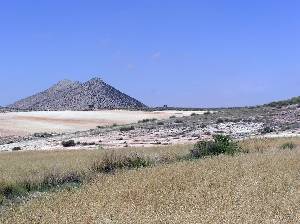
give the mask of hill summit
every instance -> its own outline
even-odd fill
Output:
[[[135,99],[123,93],[111,86],[107,84],[100,78],[93,78],[90,80],[81,84],[79,81],[63,80],[54,85],[48,89],[34,95],[18,101],[8,106],[8,107],[16,109],[27,110],[82,110],[107,109],[138,109],[147,107],[142,103]]]

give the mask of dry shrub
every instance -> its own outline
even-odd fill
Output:
[[[95,172],[102,172],[106,173],[113,172],[117,169],[122,169],[126,168],[129,169],[136,168],[140,168],[150,166],[152,162],[147,158],[137,153],[131,153],[128,155],[120,153],[115,152],[117,151],[111,151],[113,152],[108,152],[104,155],[102,159],[94,162],[91,169]]]
[[[76,145],[76,144],[74,140],[69,140],[65,141],[61,141],[63,142],[61,143],[63,146],[64,147],[71,147]]]
[[[135,127],[133,126],[123,126],[125,127],[121,127],[120,130],[121,132],[125,132],[130,131],[135,129]]]

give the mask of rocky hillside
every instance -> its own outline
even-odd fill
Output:
[[[76,82],[68,80],[63,80],[46,90],[29,97],[16,102],[8,107],[12,108],[26,110],[82,110],[105,109],[134,109],[145,108],[146,106],[137,100],[123,93],[111,86],[107,84],[99,78],[94,78],[84,83]]]

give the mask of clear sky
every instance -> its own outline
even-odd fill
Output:
[[[108,83],[126,93],[142,101],[148,105],[157,106],[165,104],[177,106],[204,107],[209,106],[230,106],[253,105],[300,95],[300,1],[296,0],[149,0],[99,0],[95,1],[85,0],[46,0],[42,1],[25,0],[0,0],[0,105],[4,105],[44,89],[62,79],[85,81],[95,76],[100,76]]]

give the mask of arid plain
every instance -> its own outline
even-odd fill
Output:
[[[114,124],[121,125],[135,123],[144,119],[167,119],[171,116],[175,116],[180,117],[185,116],[189,116],[193,113],[202,114],[206,111],[178,111],[174,110],[158,111],[145,111],[123,110],[101,110],[99,111],[44,111],[22,112],[12,112],[0,113],[0,137],[15,135],[23,136],[40,132],[53,132],[57,133],[83,131],[94,128],[97,126],[110,126]]]

